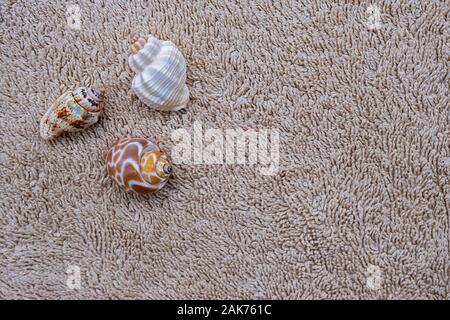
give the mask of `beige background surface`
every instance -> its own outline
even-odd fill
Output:
[[[381,30],[368,31],[366,9],[370,2],[284,1],[282,5],[264,1],[81,1],[82,30],[71,30],[66,25],[65,1],[1,1],[0,14],[0,123],[1,127],[0,180],[0,298],[387,298],[450,298],[449,271],[449,80],[448,75],[449,1],[376,1],[381,12]],[[193,121],[202,121],[204,128],[274,128],[280,130],[281,148],[280,173],[272,177],[263,177],[255,166],[177,165],[175,179],[157,195],[139,197],[122,193],[105,174],[103,154],[115,140],[127,134],[151,138],[170,153],[172,132],[179,128],[191,128]],[[129,89],[133,74],[126,63],[129,36],[133,32],[152,35],[175,42],[186,56],[191,100],[187,110],[175,113],[153,112],[141,104]],[[83,132],[48,143],[39,138],[39,121],[50,101],[77,84],[105,86],[108,98],[104,116],[98,124]],[[73,291],[66,288],[66,269],[70,265],[78,265],[82,271],[81,290]],[[379,266],[383,281],[380,290],[372,290],[366,286],[368,265]]]

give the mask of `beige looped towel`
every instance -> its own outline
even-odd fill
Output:
[[[449,5],[444,1],[350,1],[346,4],[315,0],[293,1],[126,1],[5,1],[0,3],[0,142],[0,298],[39,299],[133,299],[217,298],[280,299],[342,298],[347,299],[449,299],[450,112],[449,107]],[[272,175],[260,174],[261,164],[208,164],[202,161],[174,164],[175,178],[158,194],[142,197],[123,193],[106,174],[103,156],[113,142],[125,136],[144,136],[172,154],[176,144],[172,136],[179,128],[191,132],[196,121],[204,130],[276,130],[279,134],[279,169]],[[166,114],[145,107],[129,89],[134,74],[126,63],[131,34],[150,35],[176,43],[186,58],[190,101],[186,110]],[[39,122],[52,100],[76,85],[103,87],[108,95],[104,114],[96,126],[48,143],[39,137]]]

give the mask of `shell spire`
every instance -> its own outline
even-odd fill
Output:
[[[147,36],[141,37],[136,36],[138,35],[132,35],[130,41],[131,46],[130,55],[135,54],[144,47],[146,42],[147,42],[148,38]]]
[[[80,131],[92,125],[97,122],[103,110],[103,93],[95,89],[83,87],[79,87],[72,91],[67,91],[52,103],[40,121],[40,134],[43,139],[50,140],[56,138],[66,132],[73,132]]]
[[[161,41],[152,36],[142,37],[132,36],[131,41],[131,54],[127,60],[131,68],[136,74],[132,82],[132,89],[143,103],[155,109],[165,111],[175,111],[186,107],[189,100],[189,90],[186,84],[186,62],[180,50],[171,41]]]

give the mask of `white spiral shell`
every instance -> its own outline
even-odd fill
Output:
[[[161,41],[152,36],[139,38],[133,37],[131,41],[132,47],[132,52],[128,59],[129,66],[137,73],[132,82],[132,89],[144,104],[158,110],[167,111],[175,111],[186,107],[189,100],[189,90],[186,84],[186,62],[180,50],[170,41]]]

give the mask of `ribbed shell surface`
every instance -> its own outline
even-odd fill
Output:
[[[136,53],[131,55],[128,60],[131,68],[137,73],[132,82],[132,89],[141,100],[145,104],[156,109],[166,111],[175,111],[185,107],[189,99],[189,91],[186,85],[186,62],[180,50],[170,41],[160,41],[154,37],[150,36],[143,48]],[[138,41],[142,41],[141,37]]]

